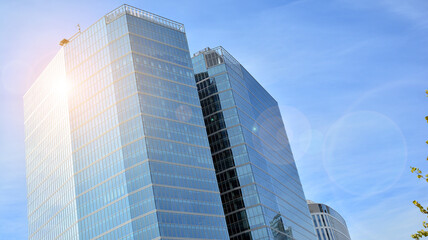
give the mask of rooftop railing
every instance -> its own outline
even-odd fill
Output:
[[[184,33],[185,32],[184,25],[175,21],[168,19],[152,13],[133,7],[125,4],[121,6],[109,13],[105,16],[107,24],[112,22],[118,18],[126,14],[128,14],[148,21],[179,31]]]
[[[233,64],[240,65],[240,63],[228,52],[221,46],[216,46],[218,47],[211,48],[207,47],[193,54],[193,57],[195,57],[201,54],[206,54],[210,53],[215,52],[219,55],[223,57],[228,58]]]

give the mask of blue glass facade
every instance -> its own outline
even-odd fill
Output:
[[[70,92],[59,96],[62,104],[58,106],[56,99],[42,101],[51,90],[41,91],[39,85],[45,86],[54,81],[58,74],[45,81],[37,81],[26,95],[25,101],[27,142],[27,176],[29,188],[29,211],[30,239],[228,239],[228,234],[201,108],[196,87],[186,36],[183,25],[147,12],[124,5],[105,16],[65,45],[60,56],[61,75],[71,87]],[[32,135],[34,129],[50,132],[45,143]],[[58,169],[66,171],[67,175],[52,179],[50,175],[56,175]],[[62,110],[55,118],[45,114],[57,109]],[[57,150],[50,147],[57,143],[63,148]],[[41,118],[44,122],[41,128],[37,124]],[[52,193],[44,192],[45,185]],[[42,102],[41,106],[34,106],[35,102]],[[48,162],[52,151],[52,165]]]
[[[277,103],[249,73],[226,51],[221,46],[213,49],[207,48],[195,54],[192,59],[198,91],[211,150],[230,238],[235,240],[242,239],[278,239],[315,240],[316,236],[304,194]]]

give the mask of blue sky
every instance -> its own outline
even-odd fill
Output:
[[[324,202],[339,211],[347,221],[353,240],[387,239],[392,240],[409,239],[409,235],[419,229],[423,218],[411,203],[415,198],[428,205],[427,186],[409,173],[409,166],[414,165],[427,169],[428,146],[424,143],[428,136],[428,126],[423,118],[428,114],[427,99],[424,92],[428,85],[428,2],[424,0],[369,0],[225,1],[140,1],[126,3],[185,24],[191,53],[208,46],[222,45],[244,65],[247,69],[279,102],[307,198],[319,202]],[[43,68],[60,48],[59,41],[74,34],[78,23],[84,29],[107,13],[123,3],[118,1],[48,1],[29,0],[25,1],[1,1],[0,6],[0,190],[0,239],[27,239],[24,136],[22,96]]]

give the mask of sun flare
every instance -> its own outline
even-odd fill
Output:
[[[55,85],[53,91],[57,94],[61,96],[68,95],[71,90],[71,84],[65,79],[60,79]]]

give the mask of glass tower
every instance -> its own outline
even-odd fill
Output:
[[[336,211],[330,207],[324,204],[318,203],[308,200],[307,202],[313,221],[318,238],[318,240],[351,240],[347,225],[343,217]]]
[[[228,239],[228,234],[198,95],[184,28],[182,24],[124,4],[105,16],[84,31],[60,44],[64,46],[24,96],[28,198],[29,239]]]
[[[214,164],[230,238],[234,240],[247,239],[312,240],[316,239],[313,225],[297,170],[277,103],[237,60],[221,47],[212,49],[207,48],[195,54],[192,59],[200,100]]]

